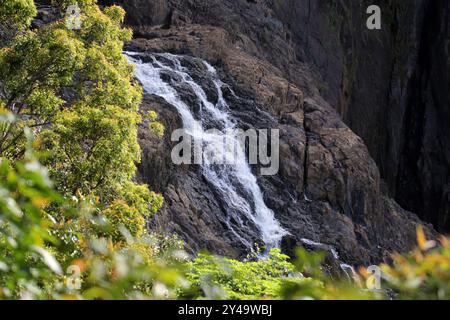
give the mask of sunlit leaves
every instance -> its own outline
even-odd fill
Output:
[[[1,43],[0,56],[0,175],[2,179],[0,217],[9,219],[0,221],[2,253],[1,270],[12,276],[0,275],[0,287],[4,289],[2,293],[12,297],[27,293],[24,297],[59,297],[83,298],[90,297],[105,298],[130,296],[138,281],[142,282],[142,292],[136,291],[136,295],[151,294],[151,279],[158,279],[149,268],[152,252],[158,252],[157,245],[142,244],[146,217],[160,209],[163,200],[161,196],[149,191],[147,186],[136,184],[132,181],[141,152],[137,141],[137,126],[141,119],[138,113],[142,90],[133,79],[133,68],[122,55],[123,41],[131,39],[131,31],[122,27],[124,10],[115,6],[101,10],[94,0],[63,0],[54,2],[62,11],[74,4],[81,6],[81,30],[68,30],[63,18],[33,30],[25,30],[35,12],[33,1],[6,1],[7,5],[0,10],[0,24],[6,21],[6,12],[17,15],[7,16],[10,27],[23,28]],[[73,261],[83,261],[83,288],[75,293],[67,293],[59,274]],[[39,151],[58,192],[62,193],[65,199],[55,193],[46,170],[25,151],[30,147],[24,131],[35,133],[34,145]],[[32,9],[29,13],[24,5],[28,5]],[[14,18],[18,26],[11,24]]]
[[[423,251],[425,251],[433,248],[436,246],[436,242],[431,240],[427,240],[426,237],[423,227],[420,224],[417,228],[417,241],[419,248]]]
[[[220,258],[203,254],[189,264],[189,268],[188,279],[198,288],[200,296],[210,299],[247,299],[278,298],[283,284],[285,280],[294,270],[294,266],[287,261],[288,257],[281,254],[278,249],[272,250],[267,258],[256,261],[242,262],[235,260]],[[309,281],[302,278],[297,278],[297,281]]]
[[[0,0],[0,24],[9,25],[14,25],[18,27],[22,27],[26,26],[30,24],[31,20],[37,13],[35,5],[33,0]]]
[[[9,48],[5,48],[0,51],[0,75],[2,92],[0,96],[5,108],[14,115],[16,121],[12,125],[0,129],[0,155],[13,159],[21,157],[25,148],[23,130],[26,126],[37,129],[50,124],[54,115],[58,112],[65,100],[61,97],[61,88],[72,84],[74,71],[83,66],[84,50],[80,42],[75,39],[71,39],[67,31],[59,28],[46,28],[36,33],[30,31],[15,38]]]
[[[30,158],[23,163],[16,163],[14,168],[7,160],[0,158],[0,250],[1,254],[0,283],[0,297],[13,297],[19,295],[30,297],[41,294],[42,289],[38,286],[40,282],[51,279],[55,273],[61,273],[61,269],[59,264],[51,253],[45,248],[47,244],[57,244],[57,240],[47,231],[54,223],[46,217],[43,208],[47,205],[61,201],[60,197],[54,192],[46,174],[46,170],[34,159]]]
[[[383,274],[386,281],[386,285],[393,289],[397,294],[397,299],[450,299],[450,248],[448,239],[443,238],[439,247],[436,242],[427,239],[422,227],[418,226],[417,233],[418,248],[409,254],[405,255],[396,254],[393,258],[394,262],[392,266],[386,265],[382,265]]]
[[[155,134],[159,137],[163,137],[165,130],[165,129],[164,125],[157,121],[158,117],[156,112],[154,111],[149,111],[147,116],[148,124],[148,128]]]

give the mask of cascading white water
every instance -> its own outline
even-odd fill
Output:
[[[236,229],[242,230],[239,225],[243,225],[246,219],[252,221],[259,229],[262,240],[268,249],[279,247],[282,237],[287,233],[275,218],[273,211],[266,206],[260,187],[246,160],[245,147],[239,141],[237,149],[222,148],[224,139],[229,139],[228,132],[235,130],[236,126],[228,114],[229,106],[224,97],[222,89],[225,84],[219,79],[215,69],[205,61],[203,61],[208,76],[215,85],[218,100],[216,104],[209,101],[204,90],[189,74],[189,70],[183,67],[181,62],[183,57],[170,54],[154,54],[150,62],[142,63],[138,53],[126,52],[130,62],[136,65],[135,77],[141,82],[147,94],[159,96],[176,108],[182,118],[184,130],[196,141],[200,141],[203,145],[203,162],[201,166],[202,172],[208,182],[218,190],[227,206],[227,215],[228,227],[247,248],[251,249],[255,245]],[[170,81],[164,81],[161,76],[161,72],[168,72],[177,76],[184,84],[189,86],[201,103],[202,110],[200,119],[196,119],[190,108],[182,99]],[[217,159],[227,159],[228,157],[237,158],[233,165],[215,165]],[[217,131],[213,133],[204,129],[205,122],[212,123],[216,126]]]

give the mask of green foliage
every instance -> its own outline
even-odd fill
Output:
[[[66,289],[58,298],[67,299],[165,299],[176,298],[177,292],[181,289],[188,291],[189,284],[183,275],[182,261],[175,258],[162,260],[153,255],[149,249],[154,248],[154,244],[143,239],[138,239],[128,236],[128,244],[120,248],[113,247],[105,238],[91,239],[82,257],[73,261],[71,266],[76,266],[81,272],[82,279],[80,288],[72,289]]]
[[[103,212],[105,216],[112,225],[113,229],[112,235],[114,240],[119,241],[122,237],[119,227],[122,226],[128,230],[132,236],[137,237],[141,237],[144,231],[145,219],[135,208],[131,207],[125,202],[121,200],[117,200],[110,204]]]
[[[5,108],[13,114],[16,120],[7,127],[2,133],[0,141],[0,155],[13,159],[22,157],[25,147],[25,140],[23,134],[23,127],[38,128],[48,124],[65,102],[59,95],[59,89],[72,83],[72,76],[75,70],[82,66],[80,58],[85,54],[78,41],[72,41],[67,31],[59,29],[45,29],[37,34],[30,31],[16,37],[10,47],[4,48],[0,51],[0,74],[2,91],[0,95]]]
[[[163,205],[163,197],[160,195],[149,191],[147,186],[135,184],[136,183],[127,182],[119,191],[121,196],[139,212],[145,217],[149,216],[156,213]]]
[[[157,121],[157,119],[158,117],[156,112],[154,111],[149,111],[148,114],[148,125],[149,129],[159,137],[163,137],[164,135],[165,129],[164,125]]]
[[[86,200],[79,203],[65,200],[54,191],[46,169],[42,167],[31,153],[27,153],[25,161],[16,161],[15,166],[2,157],[0,163],[0,299],[30,298],[35,299],[115,299],[174,298],[179,289],[188,289],[189,285],[183,275],[180,256],[176,254],[177,246],[165,247],[165,259],[159,259],[158,246],[163,246],[161,241],[155,241],[151,236],[135,237],[121,225],[110,224],[107,220],[103,220],[104,230],[111,230],[114,236],[119,229],[124,240],[115,243],[109,233],[94,232],[92,228],[85,228],[101,221],[94,216],[99,214]],[[75,216],[77,219],[75,224],[69,223]],[[62,218],[67,219],[63,225],[59,222]]]
[[[365,290],[364,286],[362,285],[358,275],[354,275],[354,279],[350,279],[345,275],[337,276],[333,276],[323,271],[323,261],[325,257],[325,253],[321,252],[309,252],[302,248],[297,248],[296,253],[297,259],[294,263],[296,271],[305,276],[309,277],[310,281],[305,281],[301,282],[289,279],[286,279],[283,283],[280,295],[283,299],[292,300],[361,300],[382,298],[383,296],[374,291]]]
[[[385,280],[385,285],[394,291],[397,299],[405,299],[422,300],[426,299],[441,300],[450,300],[450,240],[442,237],[440,246],[434,241],[427,241],[422,227],[419,227],[417,232],[418,246],[415,250],[405,256],[398,254],[393,256],[393,265],[382,265],[383,276]]]
[[[78,30],[67,29],[64,19],[54,21],[37,30],[27,30],[10,41],[0,52],[0,104],[2,112],[10,115],[12,121],[3,121],[0,127],[0,156],[13,160],[21,159],[25,151],[26,140],[23,134],[24,128],[31,128],[36,136],[35,147],[46,157],[42,158],[58,191],[67,197],[75,197],[79,200],[90,199],[101,217],[109,220],[115,232],[108,233],[112,240],[122,242],[123,238],[118,230],[121,225],[138,237],[143,234],[145,218],[154,213],[162,206],[163,197],[152,192],[145,186],[135,184],[132,180],[136,170],[135,165],[140,159],[140,150],[137,140],[137,126],[141,119],[138,112],[142,94],[141,89],[133,79],[133,68],[122,54],[123,42],[132,38],[130,30],[121,27],[125,13],[120,7],[114,6],[100,10],[95,1],[56,1],[63,11],[70,4],[78,4],[81,9],[82,28]],[[73,230],[84,222],[77,217],[69,221]],[[64,217],[59,217],[62,223],[68,223]]]
[[[31,20],[37,13],[35,5],[33,0],[0,0],[0,25],[14,25],[19,28],[26,26],[30,24]]]
[[[45,213],[43,209],[48,204],[61,201],[60,197],[54,192],[46,171],[32,156],[28,155],[25,161],[12,165],[8,160],[0,158],[0,298],[25,297],[33,297],[42,293],[42,283],[51,279],[56,274],[61,274],[62,270],[59,264],[46,247],[50,244],[57,244],[57,240],[48,233],[47,229],[53,225],[53,221]]]
[[[82,9],[82,30],[67,30],[64,21],[57,21],[37,30],[18,36],[0,52],[0,75],[3,92],[0,96],[5,108],[14,114],[17,121],[2,132],[0,143],[0,154],[11,159],[22,157],[24,149],[23,128],[27,126],[35,129],[43,150],[49,151],[49,157],[45,163],[49,168],[59,190],[67,194],[73,194],[78,191],[87,194],[93,193],[100,195],[112,192],[114,188],[130,180],[134,174],[135,164],[139,160],[140,152],[136,137],[139,119],[138,110],[142,91],[133,79],[132,68],[122,54],[123,41],[131,39],[131,31],[120,26],[125,12],[119,7],[106,8],[103,13],[93,1],[84,1],[79,3]]]
[[[65,193],[74,194],[78,191],[87,194],[94,192],[99,195],[111,192],[116,183],[122,184],[130,180],[134,174],[135,169],[134,164],[139,158],[139,146],[132,140],[137,141],[136,132],[136,126],[137,118],[134,112],[124,110],[116,106],[106,106],[101,109],[92,107],[82,104],[61,112],[55,117],[53,127],[40,135],[45,149],[51,151],[51,157],[45,162],[51,169],[52,175],[60,189]]]
[[[101,196],[113,192],[115,187],[122,185],[131,179],[135,171],[135,163],[140,160],[140,151],[137,141],[137,125],[140,120],[138,109],[141,97],[141,89],[135,84],[132,74],[133,69],[122,55],[123,41],[130,38],[130,32],[120,27],[124,12],[118,8],[108,9],[104,14],[95,6],[85,5],[83,19],[83,26],[79,33],[73,33],[73,37],[82,43],[85,51],[82,68],[72,75],[76,82],[71,85],[71,107],[56,113],[53,128],[42,133],[43,144],[50,149],[52,156],[46,164],[51,167],[58,186],[64,187],[63,191],[71,193],[79,191],[85,194],[93,192]],[[110,16],[118,19],[113,21]]]
[[[187,278],[197,290],[196,294],[199,298],[216,299],[288,299],[303,300],[370,299],[383,297],[374,292],[366,291],[355,283],[350,281],[346,278],[336,278],[324,272],[322,267],[323,253],[310,253],[303,249],[297,249],[298,259],[292,263],[286,255],[281,254],[280,249],[272,249],[266,258],[255,261],[244,262],[202,254],[188,264]]]
[[[267,298],[271,299],[279,297],[279,292],[284,279],[293,273],[294,269],[293,265],[287,261],[288,257],[280,253],[279,249],[273,249],[267,258],[255,261],[244,262],[223,258],[216,257],[204,254],[200,254],[197,259],[189,263],[188,270],[189,268],[188,278],[198,289],[200,293],[200,297],[212,299],[258,299]]]
[[[138,113],[142,92],[133,78],[133,68],[122,54],[123,42],[131,38],[131,31],[121,27],[124,17],[124,10],[116,6],[101,10],[94,0],[72,1],[53,1],[63,12],[70,4],[77,4],[81,9],[82,29],[68,30],[64,19],[58,19],[36,30],[26,29],[36,12],[26,10],[23,5],[34,7],[33,1],[8,1],[0,10],[1,24],[5,23],[22,31],[2,39],[0,53],[0,155],[2,165],[17,171],[17,175],[26,174],[19,170],[26,159],[28,140],[23,131],[32,132],[35,138],[33,144],[39,152],[57,191],[49,187],[56,199],[46,199],[36,191],[36,198],[32,192],[33,184],[27,189],[11,190],[11,196],[22,197],[21,192],[27,192],[27,208],[36,204],[42,204],[29,214],[39,212],[40,220],[33,216],[32,223],[28,222],[28,213],[16,222],[26,224],[15,227],[8,219],[2,226],[2,246],[6,259],[0,264],[11,276],[0,275],[1,288],[12,297],[22,296],[22,287],[27,286],[40,288],[26,294],[35,298],[54,297],[68,293],[60,271],[70,266],[74,259],[83,265],[83,286],[75,295],[80,298],[96,296],[93,291],[107,289],[114,298],[128,296],[138,281],[145,281],[145,294],[154,285],[146,281],[151,277],[157,279],[159,275],[150,275],[158,264],[153,258],[157,255],[159,243],[150,243],[144,229],[146,218],[162,207],[163,197],[134,182],[135,165],[140,159],[140,150],[137,141],[137,125],[141,119]],[[42,268],[42,276],[35,260],[39,253],[54,264],[62,266],[55,278],[51,276],[55,270]],[[26,238],[28,247],[13,247],[16,236],[22,231],[33,239]],[[131,270],[117,278],[116,270]],[[41,241],[32,230],[40,231]],[[4,204],[13,203],[7,197]],[[153,268],[147,273],[140,272],[149,268]]]

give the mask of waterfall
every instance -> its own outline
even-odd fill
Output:
[[[185,57],[166,53],[151,55],[148,62],[143,62],[139,56],[139,53],[127,52],[128,60],[136,66],[135,76],[141,83],[146,93],[162,98],[176,109],[181,117],[183,124],[183,129],[197,142],[203,144],[202,155],[204,160],[200,166],[203,175],[209,183],[217,190],[226,206],[226,216],[227,226],[233,233],[248,249],[252,249],[254,245],[242,232],[245,221],[249,220],[257,227],[261,238],[268,250],[272,248],[279,247],[282,237],[288,233],[276,219],[272,210],[267,207],[264,201],[262,192],[253,173],[246,159],[245,146],[239,143],[237,149],[222,148],[224,139],[229,139],[228,133],[236,129],[236,125],[229,113],[229,105],[225,98],[222,89],[227,85],[220,80],[214,67],[205,61],[201,61],[205,70],[205,76],[212,81],[216,90],[217,102],[210,101],[202,86],[196,82],[190,74],[189,68],[184,67],[182,62]],[[195,95],[200,104],[201,109],[198,115],[191,111],[193,107],[183,100],[177,90],[174,82],[187,86]],[[226,157],[234,157],[238,160],[232,165],[217,165],[215,160]],[[205,129],[212,124],[216,130],[212,133]],[[165,75],[170,75],[168,80]]]

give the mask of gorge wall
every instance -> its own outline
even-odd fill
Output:
[[[446,1],[307,1],[294,1],[283,1],[283,5],[274,6],[280,21],[287,21],[288,27],[294,36],[294,47],[301,60],[307,62],[316,71],[323,86],[322,94],[338,111],[346,124],[364,140],[380,169],[382,177],[387,184],[391,195],[405,208],[414,212],[427,221],[432,222],[440,231],[447,232],[450,227],[449,186],[450,176],[449,149],[450,135],[448,130],[449,110],[449,75],[450,3]],[[377,4],[382,8],[383,20],[382,30],[376,32],[368,30],[364,23],[367,17],[364,10],[371,4]]]
[[[106,4],[118,3],[128,11],[126,22],[135,29],[135,40],[127,46],[129,50],[144,52],[169,52],[203,58],[216,66],[223,81],[230,85],[237,95],[229,94],[232,116],[238,120],[242,128],[279,128],[281,132],[281,168],[279,176],[258,177],[266,202],[281,223],[292,234],[283,241],[287,251],[296,244],[306,244],[305,239],[335,247],[345,261],[354,264],[378,262],[387,258],[390,252],[408,250],[414,242],[414,230],[419,218],[400,207],[393,199],[442,231],[449,230],[450,132],[446,123],[449,119],[449,4],[446,0],[427,1],[421,0],[409,1],[247,0],[129,0],[125,1],[100,1]],[[245,253],[223,224],[224,205],[195,167],[174,167],[170,160],[170,132],[182,126],[175,110],[159,99],[147,94],[141,111],[157,110],[168,131],[164,140],[156,139],[143,125],[139,135],[144,157],[139,169],[139,178],[165,194],[166,205],[151,223],[151,227],[180,234],[191,250],[207,249],[220,254],[239,256]],[[370,32],[365,26],[366,8],[375,2],[383,9],[383,29]],[[207,92],[213,92],[200,65],[193,57],[188,66]],[[187,91],[184,97],[193,105],[199,102]]]

